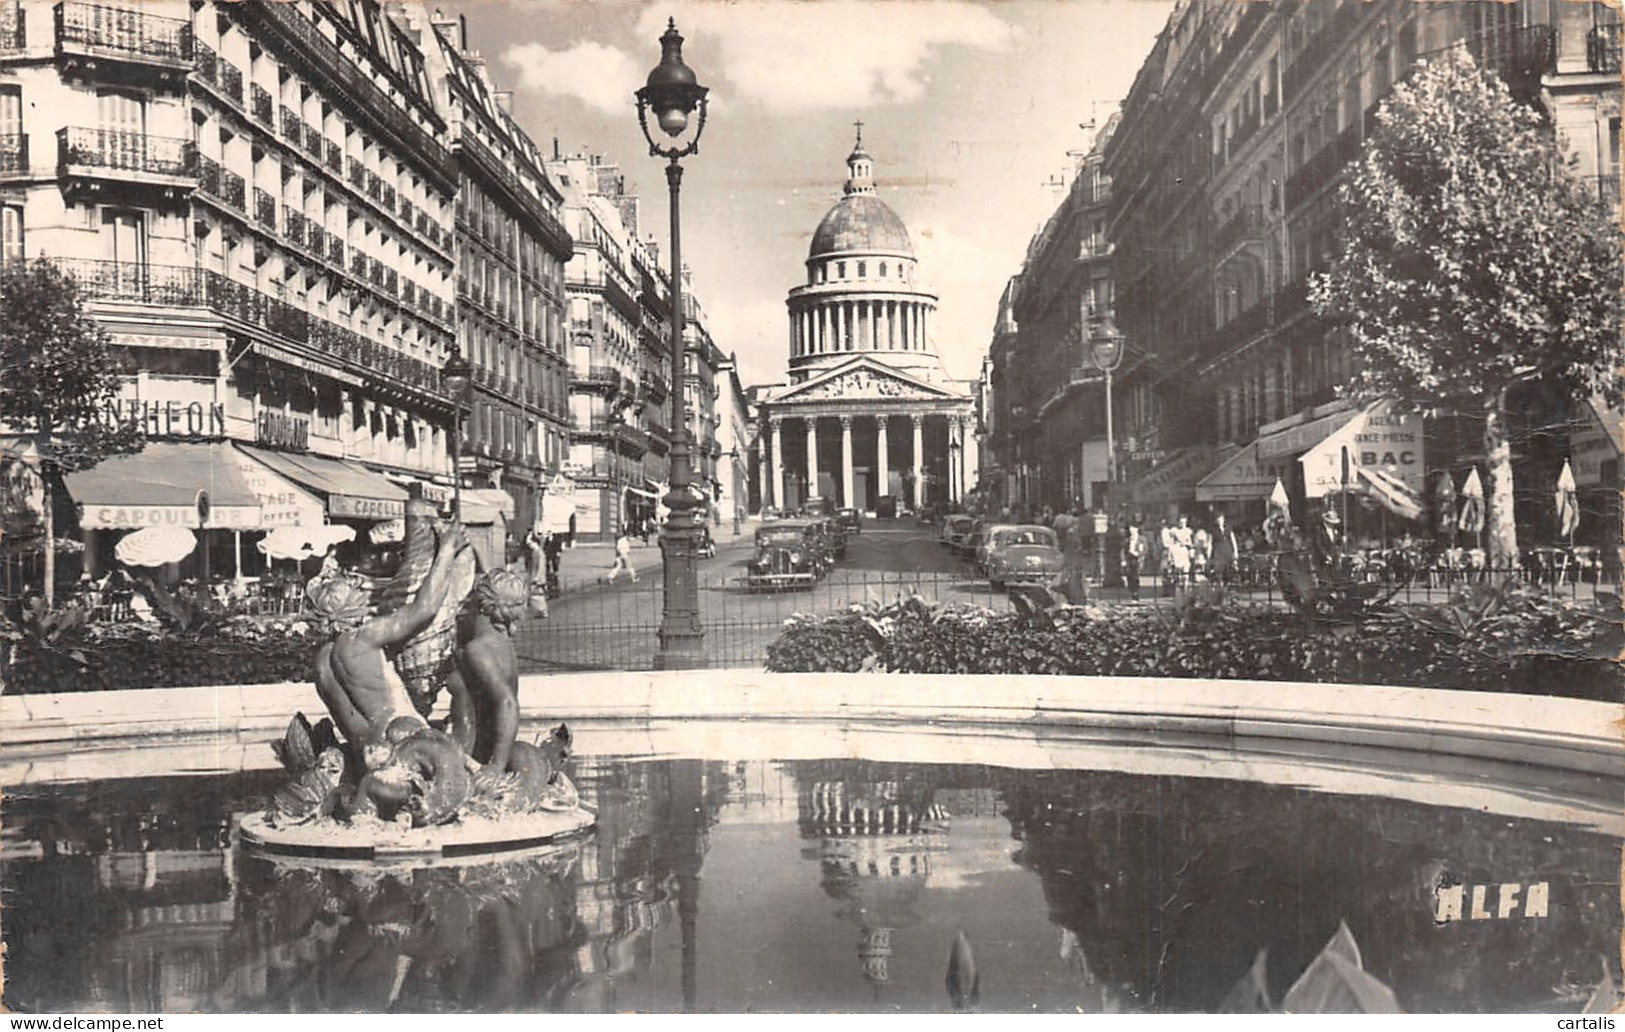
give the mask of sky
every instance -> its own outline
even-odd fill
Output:
[[[712,93],[699,153],[685,160],[682,196],[683,257],[717,345],[737,355],[743,384],[783,382],[788,354],[785,296],[805,278],[806,250],[819,220],[840,197],[857,119],[874,162],[877,193],[907,224],[919,256],[919,278],[938,293],[937,346],[951,377],[975,378],[989,343],[1000,293],[1020,267],[1027,243],[1062,198],[1056,185],[1091,138],[1081,123],[1103,124],[1123,97],[1173,6],[1168,0],[686,0],[640,3],[621,0],[465,0],[440,7],[468,18],[470,46],[484,57],[497,88],[515,90],[514,114],[545,152],[595,153],[619,164],[642,199],[642,227],[665,243],[668,209],[662,160],[648,156],[631,97],[660,58],[659,37],[672,16],[685,38],[684,59]]]

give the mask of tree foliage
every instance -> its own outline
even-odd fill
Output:
[[[1481,413],[1498,403],[1508,385],[1539,376],[1579,399],[1596,394],[1619,399],[1621,247],[1618,229],[1589,187],[1572,174],[1554,134],[1535,110],[1516,104],[1502,80],[1481,70],[1464,47],[1420,66],[1411,81],[1397,85],[1376,116],[1377,126],[1339,197],[1344,239],[1339,259],[1311,287],[1316,312],[1346,325],[1355,361],[1350,391],[1361,396],[1390,395],[1417,408]]]
[[[76,284],[50,262],[41,261],[0,265],[0,370],[0,422],[12,431],[32,435],[39,441],[44,459],[61,471],[87,468],[109,455],[139,448],[139,436],[132,425],[105,422],[105,409],[118,398],[120,379],[110,340],[99,324],[85,312]]]

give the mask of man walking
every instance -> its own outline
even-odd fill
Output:
[[[613,583],[617,575],[624,570],[634,583],[638,580],[638,576],[630,564],[630,539],[623,526],[615,542],[615,557],[606,582]]]
[[[1227,584],[1234,574],[1237,560],[1240,550],[1236,536],[1224,513],[1220,512],[1215,517],[1215,525],[1212,535],[1211,577],[1216,583]]]

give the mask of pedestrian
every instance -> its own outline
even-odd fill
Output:
[[[1241,549],[1236,534],[1229,524],[1225,514],[1221,512],[1215,515],[1215,526],[1212,536],[1212,555],[1210,567],[1210,576],[1216,582],[1222,584],[1228,583],[1235,573]]]
[[[1138,518],[1129,524],[1123,545],[1122,562],[1124,580],[1132,599],[1140,600],[1140,586],[1139,575],[1142,561],[1146,555],[1147,547],[1146,542],[1142,534]]]
[[[624,527],[614,543],[615,555],[606,583],[613,583],[617,575],[623,570],[629,574],[631,580],[635,583],[638,579],[636,572],[630,565],[630,539]]]
[[[1176,525],[1166,529],[1164,542],[1165,562],[1172,579],[1177,584],[1184,584],[1189,581],[1192,571],[1193,536],[1189,524],[1188,517],[1182,514],[1178,517]]]
[[[559,578],[562,553],[565,543],[562,535],[549,531],[544,537],[542,544],[546,571],[546,587],[549,597],[557,597],[562,593]]]
[[[1212,536],[1205,527],[1197,527],[1192,530],[1192,546],[1191,553],[1192,581],[1207,579],[1212,546]]]
[[[647,547],[649,540],[655,522],[650,518],[645,518],[640,521],[640,533],[643,545]]]

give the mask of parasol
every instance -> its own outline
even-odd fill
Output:
[[[130,566],[145,567],[156,567],[178,561],[191,553],[197,545],[197,538],[192,530],[182,527],[165,527],[143,528],[126,535],[116,544],[115,555],[120,562]]]
[[[1476,535],[1482,532],[1485,523],[1484,516],[1484,491],[1478,471],[1475,466],[1469,474],[1460,491],[1463,500],[1457,524],[1459,530],[1465,533]]]
[[[1577,487],[1569,461],[1566,459],[1556,485],[1555,500],[1560,534],[1571,542],[1579,521],[1579,509],[1577,495]]]
[[[405,523],[404,518],[397,518],[375,524],[368,532],[368,540],[374,544],[389,544],[403,541],[405,533]]]
[[[271,531],[257,545],[258,549],[269,558],[301,561],[325,554],[336,544],[355,539],[355,529],[340,525],[319,525],[309,527],[293,526],[278,527]]]

